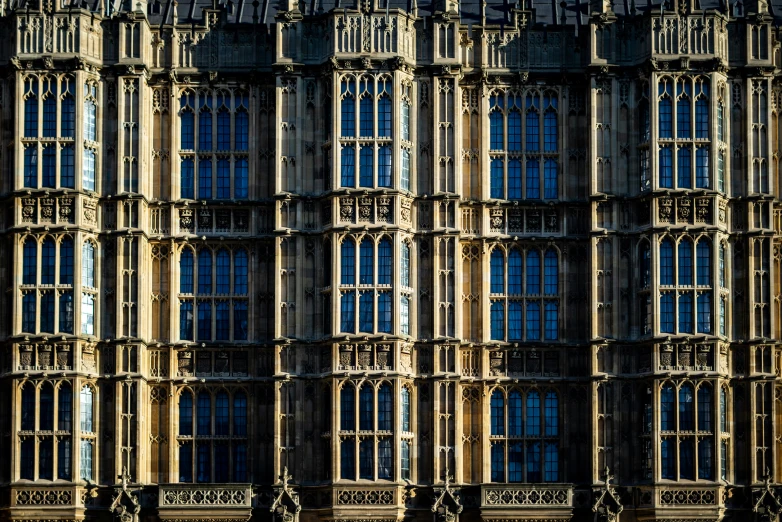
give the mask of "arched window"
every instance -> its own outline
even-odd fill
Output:
[[[69,84],[67,91],[61,100],[61,136],[73,138],[75,133],[75,101],[72,92],[73,87]]]
[[[201,96],[206,99],[208,104],[201,107],[199,114],[199,151],[210,151],[212,148],[212,137],[213,115],[209,106],[211,106],[211,95]]]
[[[401,427],[403,432],[411,432],[411,396],[409,388],[403,386],[401,392]]]
[[[224,436],[229,435],[230,424],[229,419],[229,401],[228,392],[222,391],[216,395],[215,406],[215,421],[214,434],[218,436]]]
[[[247,395],[243,392],[237,392],[234,396],[233,429],[233,435],[236,436],[243,437],[247,436]]]
[[[374,430],[374,395],[372,385],[366,384],[360,389],[359,396],[359,429],[363,431]]]
[[[500,249],[496,248],[492,251],[490,260],[491,278],[490,282],[491,290],[490,288],[491,293],[504,294],[505,281],[504,270],[504,256]]]
[[[704,431],[708,432],[712,431],[712,399],[711,388],[707,385],[704,384],[699,387],[697,392],[698,414],[698,431]]]
[[[212,294],[212,252],[207,248],[202,248],[198,254],[198,294]]]
[[[527,252],[527,295],[540,295],[540,253],[536,250],[531,250]]]
[[[180,259],[180,293],[193,294],[193,255],[191,249],[183,249]]]
[[[197,397],[197,428],[196,435],[211,435],[211,395],[206,391],[201,391]]]
[[[711,245],[707,240],[703,239],[697,243],[696,251],[697,257],[697,285],[702,286],[711,286]]]
[[[81,389],[80,398],[80,430],[86,432],[93,432],[93,392],[91,387],[86,385]]]
[[[708,131],[709,125],[709,119],[708,100],[704,97],[700,95],[696,101],[695,111],[696,109],[696,130],[695,137],[698,139],[708,139],[709,135]]]
[[[35,430],[36,398],[35,386],[29,382],[22,387],[22,405],[21,430],[26,431],[31,431]]]
[[[522,135],[521,131],[522,121],[521,113],[518,108],[514,108],[509,111],[507,119],[507,131],[508,137],[507,150],[511,152],[517,152],[521,151],[521,137]]]
[[[342,389],[340,393],[340,429],[343,431],[355,431],[355,389],[352,385],[346,384]]]
[[[544,150],[548,152],[552,152],[557,150],[557,141],[558,136],[556,106],[557,100],[553,97],[549,98],[545,96],[544,101],[549,101],[551,104],[544,114]]]
[[[523,402],[521,393],[517,390],[513,390],[509,393],[508,400],[508,436],[513,437],[519,437],[523,436]]]
[[[694,399],[694,395],[692,385],[688,384],[683,384],[679,390],[679,430],[684,431],[694,431],[695,427],[694,416],[694,409],[693,405]]]
[[[373,187],[374,172],[373,145],[365,145],[360,147],[359,158],[359,186],[364,187]]]
[[[392,119],[391,100],[389,95],[384,93],[378,98],[378,137],[392,137],[391,125]]]
[[[341,86],[342,93],[341,110],[341,137],[352,137],[356,136],[355,129],[355,114],[356,110],[355,106],[356,102],[354,94],[354,83],[349,79],[343,79]]]
[[[539,102],[537,96],[528,95],[526,99],[526,147],[527,151],[539,151],[539,121],[538,104]]]
[[[671,89],[668,79],[663,79],[658,87],[659,100],[658,105],[658,134],[659,138],[672,138],[672,108]]]
[[[73,285],[74,265],[74,245],[73,241],[69,236],[62,239],[60,246],[60,253],[59,257],[60,263],[60,269],[59,284],[64,285]]]
[[[709,166],[709,147],[705,145],[696,148],[696,188],[711,188]]]
[[[374,282],[374,246],[370,238],[365,238],[360,244],[360,264],[359,283],[363,285],[372,285]]]
[[[392,247],[391,242],[387,237],[380,240],[378,247],[378,285],[390,285],[392,281]],[[406,248],[404,242],[402,248]]]
[[[37,243],[32,237],[28,237],[24,242],[23,251],[23,284],[28,285],[35,285],[37,277]]]
[[[180,117],[180,126],[181,124],[180,133],[180,148],[183,150],[194,150],[194,113],[190,108],[182,110]],[[183,95],[182,100],[183,105],[187,97]]]
[[[505,400],[501,391],[497,389],[492,393],[490,402],[491,412],[491,436],[501,436],[505,435]]]
[[[678,250],[678,279],[679,285],[691,286],[693,283],[693,269],[692,248],[692,244],[689,240],[685,239],[679,243]]]
[[[230,294],[230,253],[225,249],[223,248],[217,251],[216,268],[216,294]]]
[[[43,128],[42,137],[56,137],[56,123],[57,113],[56,109],[57,105],[56,96],[57,89],[56,84],[52,85],[53,93],[46,93],[43,104]]]
[[[674,285],[673,266],[673,243],[671,239],[667,238],[660,243],[660,285]]]
[[[661,388],[660,403],[661,404],[660,413],[661,431],[675,431],[675,428],[674,389],[671,383],[667,383]]]
[[[505,340],[505,319],[504,306],[502,302],[492,302],[490,309],[490,335],[492,340]]]
[[[72,421],[72,389],[69,383],[63,382],[60,386],[58,392],[58,422],[57,429],[60,431],[71,431]]]
[[[522,294],[523,268],[522,254],[519,250],[514,248],[510,252],[508,256],[508,294],[513,295],[518,295]]]
[[[681,78],[677,84],[677,139],[690,139],[691,135],[691,86],[689,78]]]
[[[383,431],[391,431],[393,428],[393,413],[391,385],[384,383],[378,388],[378,430]]]
[[[371,82],[367,82],[366,85],[367,90],[360,100],[360,137],[373,137],[374,118],[373,117],[373,103]]]
[[[193,401],[192,394],[188,392],[183,392],[180,397],[179,406],[179,435],[184,436],[191,436],[193,433]]]
[[[54,390],[52,384],[44,381],[40,389],[40,394],[38,406],[39,410],[39,430],[44,431],[50,431],[54,429]]]
[[[236,295],[246,295],[248,292],[248,259],[246,250],[241,249],[234,252],[234,288],[233,293]]]
[[[539,199],[540,195],[539,160],[530,160],[528,159],[526,163],[526,199]]]
[[[42,170],[42,187],[53,188],[56,186],[56,151],[54,146],[50,144],[43,145]]]
[[[93,243],[88,241],[83,244],[82,259],[82,284],[92,288],[96,287],[95,283],[94,266],[95,257],[94,253],[95,249]]]
[[[544,291],[545,295],[558,295],[558,260],[556,252],[550,248],[545,254],[544,263]]]
[[[249,133],[249,118],[248,113],[243,107],[235,111],[235,120],[234,124],[235,128],[235,150],[240,151],[248,151]]]
[[[351,285],[355,284],[355,245],[352,239],[345,239],[341,246],[341,285]]]
[[[54,241],[50,238],[46,238],[42,244],[41,267],[41,285],[53,285],[55,281],[55,269],[56,247]]]

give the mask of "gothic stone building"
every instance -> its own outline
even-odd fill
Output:
[[[782,510],[782,264],[780,20],[782,5],[686,0],[660,5],[656,0],[525,2],[281,1],[128,0],[122,1],[0,0],[0,234],[0,338],[0,518],[4,521],[296,521],[300,522],[777,521]]]

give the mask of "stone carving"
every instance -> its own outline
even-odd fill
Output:
[[[54,215],[54,210],[55,198],[41,198],[41,217],[46,220],[51,222]]]
[[[505,214],[504,209],[500,208],[490,209],[490,226],[493,231],[504,232],[504,224]]]
[[[64,222],[72,222],[73,218],[73,198],[69,197],[64,197],[59,199],[59,221]]]
[[[15,505],[37,505],[41,506],[68,505],[72,505],[72,495],[71,491],[66,490],[48,489],[43,490],[21,490],[16,492]]]
[[[371,221],[372,215],[372,198],[368,197],[360,197],[359,200],[359,216],[358,214],[359,221]]]
[[[94,345],[84,345],[82,352],[82,370],[89,372],[96,372],[96,364],[95,349]]]
[[[30,369],[33,365],[33,345],[25,344],[19,346],[19,363],[20,369]]]
[[[711,198],[695,198],[696,208],[696,222],[701,223],[710,223],[712,219],[711,218]]]
[[[192,352],[186,351],[178,353],[178,376],[182,376],[185,377],[193,375],[193,369]]]
[[[25,222],[32,222],[35,218],[36,200],[32,198],[22,198],[22,220]]]
[[[377,199],[377,211],[378,215],[377,218],[379,222],[389,222],[390,220],[391,198],[386,196],[382,196]]]
[[[412,222],[411,210],[412,202],[411,198],[401,198],[401,219],[403,223],[410,225]]]
[[[293,522],[301,510],[298,494],[290,488],[289,482],[291,481],[291,477],[288,473],[287,467],[285,467],[281,476],[280,475],[281,486],[275,486],[274,489],[275,498],[269,510],[277,521],[282,522]]]
[[[534,505],[569,506],[569,490],[561,488],[543,488],[539,489],[533,486],[527,487],[522,486],[517,488],[496,488],[492,487],[484,489],[484,503],[491,506],[514,505]]]
[[[96,215],[97,200],[91,198],[83,199],[83,216],[85,220],[88,224],[96,225],[96,221],[97,213]]]
[[[250,499],[248,493],[244,488],[222,487],[217,488],[201,487],[190,489],[181,488],[171,489],[161,487],[161,494],[160,501],[162,506],[180,506],[193,505],[206,506],[210,505],[227,506],[243,506],[248,505]]]
[[[672,214],[673,206],[673,199],[669,197],[659,198],[659,218],[660,222],[666,223],[670,223]]]
[[[342,370],[343,369],[352,368],[353,364],[353,345],[340,345],[339,363]]]
[[[347,222],[353,222],[354,216],[354,199],[350,197],[341,197],[340,200],[340,221]]]
[[[667,489],[659,491],[660,504],[665,506],[670,505],[717,505],[717,496],[715,491],[704,489]]]
[[[620,514],[624,509],[616,490],[611,484],[613,478],[607,466],[604,472],[604,485],[601,487],[593,488],[593,492],[595,499],[591,510],[596,514],[595,517],[596,522],[615,522]]]
[[[192,232],[194,224],[193,215],[194,211],[188,208],[184,208],[179,210],[180,224],[180,228],[185,231]]]
[[[690,199],[686,198],[678,198],[677,203],[677,220],[687,222],[689,221],[692,213],[691,210],[692,203]]]
[[[393,490],[369,490],[347,489],[341,489],[337,491],[337,502],[341,505],[393,505],[395,502],[395,495]]]
[[[777,521],[782,510],[782,503],[779,498],[779,495],[771,485],[771,478],[768,468],[765,470],[763,488],[753,489],[753,510],[757,515],[758,522],[773,522]]]
[[[437,522],[454,522],[457,515],[463,511],[463,507],[460,501],[460,491],[451,489],[450,484],[451,477],[448,474],[448,470],[446,467],[445,474],[445,486],[442,488],[434,488],[433,492],[436,497],[432,505],[431,510],[434,514]]]

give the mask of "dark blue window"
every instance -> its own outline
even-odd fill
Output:
[[[507,178],[508,191],[507,198],[510,199],[522,199],[522,182],[521,163],[518,159],[513,159],[508,162],[507,171],[508,169]]]
[[[371,96],[371,87],[370,89],[370,95],[364,95],[360,100],[360,137],[372,137],[373,135],[374,120],[373,115],[373,100]]]
[[[522,313],[522,304],[518,301],[511,301],[508,305],[508,340],[513,341],[522,340],[522,326],[523,322]]]
[[[557,126],[557,113],[553,110],[550,109],[545,111],[544,116],[544,150],[548,152],[556,151],[557,149],[558,133]],[[556,98],[551,98],[554,107],[556,107]]]
[[[697,329],[698,333],[711,333],[711,292],[705,292],[697,296]]]
[[[526,124],[526,150],[531,152],[539,150],[539,114],[537,110],[538,99],[532,96],[528,96],[526,103],[527,109],[525,126]]]
[[[528,160],[526,164],[526,199],[540,199],[540,181],[539,164],[538,160]]]
[[[193,303],[190,301],[184,301],[180,303],[180,339],[185,340],[193,340]]]
[[[221,391],[216,395],[215,406],[215,423],[214,434],[220,436],[225,436],[229,435],[230,426],[229,417],[229,398],[227,392]]]
[[[672,293],[663,293],[660,298],[660,330],[664,333],[674,333],[674,297]]]
[[[230,199],[230,163],[228,159],[220,159],[217,163],[217,199]]]
[[[545,471],[544,480],[547,482],[555,482],[559,480],[559,463],[558,444],[555,442],[545,442]]]
[[[37,86],[33,85],[31,90],[32,94],[27,97],[25,101],[25,118],[24,137],[33,138],[37,137],[38,133],[38,107],[37,90]]]
[[[343,98],[341,104],[341,137],[353,137],[356,135],[355,130],[355,107],[356,101],[353,95],[353,91],[354,87],[352,83],[343,82],[342,89]]]
[[[179,435],[188,436],[193,434],[193,400],[192,395],[188,392],[183,392],[180,397],[179,406]]]
[[[491,436],[501,436],[505,435],[505,400],[501,391],[496,389],[492,394],[490,403],[491,411]]]
[[[392,323],[392,300],[391,293],[386,291],[387,292],[378,292],[378,332],[391,333]]]
[[[371,285],[374,281],[374,251],[373,253],[374,247],[372,241],[369,239],[364,239],[361,243],[359,248],[360,258],[360,265],[359,282],[363,285]]]
[[[237,392],[234,397],[233,428],[233,435],[243,437],[247,435],[247,398],[244,392]]]
[[[504,482],[504,449],[501,443],[491,445],[491,482]]]
[[[235,118],[235,150],[240,151],[248,151],[249,125],[249,117],[246,110],[241,109],[236,111],[234,118]]]
[[[66,333],[73,333],[73,311],[74,313],[73,304],[73,291],[65,291],[61,293],[59,300],[59,331]]]
[[[490,197],[495,198],[504,198],[504,187],[503,189],[504,181],[503,162],[499,159],[492,159],[490,169]]]
[[[190,110],[186,110],[181,113],[181,149],[186,150],[194,150],[194,113]]]
[[[230,254],[226,249],[222,248],[217,252],[216,269],[216,294],[230,294]]]
[[[192,467],[192,443],[188,442],[183,444],[179,447],[179,482],[192,482],[193,478]]]
[[[52,385],[48,383],[44,383],[41,387],[40,392],[40,396],[38,405],[39,411],[39,430],[46,431],[50,431],[54,429],[54,391]]]
[[[558,307],[557,303],[551,302],[545,303],[545,340],[558,340]]]
[[[527,482],[541,482],[541,442],[529,442],[527,445]]]
[[[392,248],[390,240],[385,238],[379,242],[378,249],[378,285],[391,285],[392,269]]]
[[[212,252],[205,248],[199,251],[198,258],[198,294],[212,294]]]
[[[24,187],[36,188],[38,184],[38,165],[37,146],[34,144],[27,146],[24,150]]]
[[[63,438],[58,441],[58,470],[57,477],[58,479],[69,480],[71,479],[71,440],[68,438]]]
[[[359,442],[359,475],[361,479],[367,479],[371,480],[374,479],[374,441],[371,439],[366,439]]]
[[[698,479],[712,480],[713,472],[713,446],[711,438],[706,437],[698,441]]]
[[[212,314],[212,302],[211,301],[200,301],[197,306],[198,312],[198,331],[197,340],[211,340]]]
[[[709,148],[706,146],[696,148],[696,188],[710,188],[709,163]]]
[[[224,483],[229,481],[229,446],[223,442],[214,444],[214,460],[215,466],[214,481],[220,483]]]
[[[341,409],[340,428],[343,431],[355,431],[355,388],[351,385],[345,385],[340,392],[340,411]]]
[[[491,111],[489,118],[490,122],[490,150],[504,150],[504,119],[502,113],[499,109]],[[492,97],[493,101],[497,97]],[[493,105],[493,104],[490,100],[490,104]]]
[[[545,255],[544,262],[544,291],[545,295],[558,295],[558,260],[556,252],[552,250],[548,250]]]
[[[34,332],[36,328],[36,321],[37,317],[36,312],[36,294],[31,292],[23,294],[22,303],[22,330],[25,332]]]
[[[341,332],[355,332],[355,294],[352,290],[344,293],[341,297]]]
[[[42,187],[53,188],[56,186],[56,151],[54,145],[47,145],[43,147],[42,162]]]
[[[23,284],[28,285],[32,285],[36,284],[37,274],[37,243],[32,237],[28,237],[24,242],[23,253]]]
[[[238,159],[234,166],[234,177],[235,175],[234,192],[235,198],[240,199],[246,199],[248,196],[248,185],[249,181],[248,176],[248,161],[245,159]]]
[[[359,292],[359,330],[362,332],[373,332],[374,308],[374,292],[370,291]]]
[[[536,391],[530,391],[527,395],[526,406],[527,410],[526,421],[526,437],[539,437],[541,434],[541,422],[540,399],[539,393]]]
[[[540,340],[540,305],[537,303],[527,303],[526,316],[526,320],[527,340]]]
[[[73,138],[75,131],[75,99],[68,93],[61,101],[61,136]]]
[[[660,402],[661,406],[660,413],[661,431],[672,431],[676,430],[675,423],[674,396],[674,387],[670,384],[666,384],[661,388]]]
[[[698,431],[712,431],[712,399],[711,388],[707,385],[701,385],[697,392],[698,412]]]
[[[198,163],[199,190],[198,197],[201,199],[212,199],[212,164],[211,160],[200,159]]]
[[[73,285],[74,261],[74,251],[73,240],[67,237],[62,240],[60,247],[60,271],[59,284],[69,285]]]
[[[392,183],[392,159],[391,148],[388,146],[381,146],[378,150],[378,185],[382,187],[391,187]]]
[[[371,145],[367,145],[360,147],[359,180],[359,185],[362,187],[373,187],[373,149]]]
[[[187,249],[182,251],[180,259],[180,293],[193,293],[193,255],[191,250]]]
[[[199,443],[197,446],[197,481],[200,483],[205,483],[210,481],[211,477],[210,445],[207,443]]]
[[[392,393],[390,385],[383,383],[378,390],[378,430],[383,431],[391,431],[393,428],[393,412]]]
[[[34,384],[30,383],[24,385],[22,392],[22,407],[21,430],[26,431],[33,431],[35,428],[36,400],[36,394]]]
[[[692,248],[692,244],[689,240],[683,239],[678,247],[678,281],[680,285],[684,285],[691,286],[693,283],[693,269]]]
[[[234,295],[246,295],[248,291],[248,263],[247,252],[241,248],[240,250],[236,251],[234,255]]]
[[[54,96],[50,95],[46,96],[43,103],[43,137],[56,137],[57,132],[56,131],[56,87],[54,88],[55,94]]]
[[[552,159],[546,159],[544,165],[544,197],[548,199],[554,199],[558,198],[558,167],[556,161]]]
[[[694,404],[694,396],[692,386],[688,384],[683,384],[679,390],[679,430],[686,431],[694,431],[695,427],[693,402]]]
[[[340,445],[341,461],[341,468],[340,470],[341,478],[349,480],[355,480],[355,443],[354,439],[348,439],[342,441]]]
[[[23,479],[32,480],[34,477],[35,442],[31,436],[21,441],[20,446],[20,478]]]
[[[658,124],[659,124],[658,133],[659,138],[673,138],[672,129],[672,102],[671,97],[667,96],[659,101],[658,109],[659,113]],[[667,92],[667,88],[666,84],[660,84],[660,94]]]
[[[56,247],[54,242],[52,239],[48,238],[44,240],[42,245],[41,266],[41,285],[53,285],[55,281],[55,267]]]
[[[659,148],[659,186],[665,188],[673,188],[672,150],[669,146]]]
[[[229,111],[224,108],[217,112],[217,150],[222,151],[227,151],[231,149],[230,141],[231,142],[230,136],[231,132],[230,119],[231,119]]]
[[[508,399],[508,436],[513,437],[519,437],[523,436],[523,402],[521,394],[517,389],[510,392]]]
[[[499,249],[494,249],[491,254],[490,263],[491,278],[490,281],[490,289],[491,293],[502,294],[504,293],[504,267],[504,257],[502,253]]]
[[[355,186],[355,149],[351,146],[343,146],[341,150],[341,180],[340,184],[343,186]]]
[[[674,285],[673,264],[673,243],[671,240],[666,238],[660,245],[660,285]]]
[[[63,431],[71,431],[72,423],[72,390],[70,385],[65,381],[60,387],[58,393],[58,430]]]
[[[492,340],[505,340],[505,317],[503,304],[499,302],[492,302],[490,312],[491,330],[490,334]]]
[[[229,305],[228,301],[218,301],[216,304],[216,316],[215,321],[216,329],[215,340],[229,340],[229,320],[230,322],[229,313]]]
[[[234,340],[247,340],[248,330],[248,322],[247,301],[239,301],[234,303]]]
[[[205,391],[201,391],[197,397],[197,428],[196,435],[211,435],[211,397],[209,393]]]
[[[341,249],[341,285],[351,285],[355,283],[355,245],[352,239],[345,239],[342,244]]]
[[[527,295],[540,295],[540,253],[536,250],[530,250],[527,254]]]
[[[378,440],[378,479],[392,479],[393,463],[393,454],[391,445],[392,441],[389,437]]]
[[[696,249],[697,259],[697,285],[711,286],[711,246],[709,242],[705,240],[700,240],[697,245]]]
[[[679,449],[680,479],[694,480],[694,450],[692,437],[682,438],[679,444]]]
[[[691,120],[690,107],[691,107],[689,98],[684,97],[677,100],[677,138],[682,139],[687,139],[691,138]],[[689,92],[689,85],[687,85],[687,89]]]
[[[71,145],[65,145],[60,152],[60,185],[64,188],[74,188],[75,184],[75,164],[74,147]]]
[[[692,188],[691,165],[691,151],[689,146],[683,146],[677,150],[677,188]]]
[[[208,151],[212,149],[212,138],[213,116],[211,111],[207,110],[202,110],[199,114],[199,150],[204,151]]]
[[[693,308],[692,295],[689,293],[684,293],[679,298],[679,331],[682,333],[693,333]]]
[[[359,396],[359,429],[363,431],[372,430],[374,429],[374,395],[372,386],[370,384],[366,384],[360,389]]]
[[[507,123],[508,127],[507,131],[508,135],[508,139],[507,150],[513,152],[517,152],[521,151],[521,128],[522,122],[521,113],[517,110],[511,110],[508,114]]]
[[[378,100],[378,137],[391,137],[392,135],[391,131],[392,111],[391,106],[392,106],[390,97],[384,93]]]
[[[522,263],[523,265],[522,255],[520,251],[514,248],[510,252],[508,258],[508,294],[513,295],[518,295],[522,294],[523,270]]]
[[[707,139],[708,137],[709,120],[708,107],[708,103],[707,99],[701,97],[696,102],[696,139]]]
[[[188,158],[181,161],[181,198],[194,199],[194,164],[193,159]]]
[[[54,333],[54,294],[51,292],[46,292],[41,294],[40,299],[41,308],[40,321],[40,331],[47,333]]]

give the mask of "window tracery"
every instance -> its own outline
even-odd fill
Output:
[[[659,246],[660,270],[660,331],[664,333],[674,333],[687,334],[702,333],[709,334],[713,333],[712,306],[713,283],[712,270],[712,242],[706,235],[694,239],[684,236],[677,239],[675,249],[673,237],[664,237]],[[674,253],[676,260],[674,264]]]
[[[714,402],[712,383],[705,381],[694,383],[688,381],[678,382],[666,381],[660,387],[660,475],[663,480],[714,480],[715,449]]]

